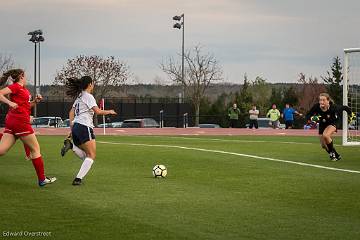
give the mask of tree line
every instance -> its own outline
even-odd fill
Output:
[[[222,126],[227,126],[227,110],[233,103],[237,103],[241,111],[240,126],[244,126],[247,119],[247,112],[255,103],[263,116],[274,102],[281,109],[286,103],[290,103],[301,112],[306,112],[315,103],[320,92],[328,92],[336,103],[342,103],[342,66],[339,57],[334,58],[329,71],[321,77],[322,83],[317,77],[307,77],[304,73],[300,73],[296,84],[270,84],[263,78],[259,76],[251,80],[244,74],[243,84],[232,91],[219,94],[217,98],[208,95],[209,88],[223,81],[223,69],[214,55],[205,51],[202,46],[198,45],[186,51],[185,57],[184,79],[181,74],[182,70],[179,58],[170,57],[161,63],[159,67],[163,72],[167,74],[173,85],[177,87],[183,91],[187,100],[193,105],[195,114],[195,125],[209,121],[206,116],[217,116],[217,122]],[[112,56],[102,57],[95,55],[89,56],[81,55],[66,61],[65,65],[57,72],[54,81],[51,96],[64,96],[64,84],[67,78],[89,75],[94,79],[96,86],[94,96],[100,98],[115,95],[126,95],[126,89],[133,75],[127,63]],[[0,54],[0,74],[15,65],[11,57]]]

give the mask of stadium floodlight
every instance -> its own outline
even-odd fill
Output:
[[[32,31],[27,34],[29,35],[42,35],[43,34],[42,30],[39,29],[39,30]]]
[[[181,29],[181,24],[179,23],[175,23],[173,26],[173,28],[176,28]]]
[[[40,87],[40,42],[44,42],[45,39],[44,38],[42,35],[43,33],[41,29],[29,32],[28,31],[28,35],[29,35],[32,37],[28,40],[34,43],[34,50],[35,48],[34,55],[34,96],[35,96],[40,93],[40,89],[38,89],[37,84],[37,45],[39,46],[38,51],[39,51],[38,54],[39,61],[38,62],[38,71],[39,77],[38,75],[39,82],[38,86]],[[34,117],[38,116],[37,115],[37,112],[36,105],[34,107]]]
[[[183,32],[182,30],[182,83],[186,82],[185,81],[184,76],[184,45],[185,23],[185,18],[184,14],[180,14],[182,15],[177,15],[173,17],[174,22],[175,21],[179,21],[180,22],[176,22],[172,27],[180,30],[182,28]],[[183,99],[185,96],[185,86],[183,89]]]
[[[178,21],[180,21],[182,17],[182,15],[180,16],[175,16],[174,15],[173,20]]]
[[[360,145],[360,131],[359,127],[360,117],[360,48],[350,48],[348,49],[344,49],[344,69],[343,92],[343,104],[348,105],[351,109],[351,111],[355,114],[353,118],[349,123],[348,120],[348,116],[346,112],[344,112],[343,117],[343,128],[342,137],[344,146],[353,145]]]

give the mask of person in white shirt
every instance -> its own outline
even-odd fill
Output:
[[[67,90],[66,94],[74,98],[75,100],[73,105],[69,113],[69,117],[71,130],[71,135],[73,140],[73,144],[68,137],[64,142],[64,146],[61,152],[63,157],[67,150],[72,149],[73,151],[83,162],[79,171],[76,177],[73,181],[72,185],[81,185],[82,180],[89,171],[96,157],[96,147],[95,136],[93,130],[94,125],[93,120],[94,112],[98,115],[107,115],[111,114],[114,115],[117,113],[113,110],[102,110],[98,107],[95,99],[91,93],[92,93],[94,87],[94,83],[91,77],[85,76],[79,79],[73,78],[67,80],[66,84]]]
[[[249,114],[250,122],[249,127],[251,130],[254,126],[257,130],[258,128],[258,120],[259,110],[256,109],[256,105],[254,104],[253,103],[252,109],[249,110]]]

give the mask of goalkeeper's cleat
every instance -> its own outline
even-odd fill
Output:
[[[338,154],[334,152],[332,152],[328,155],[330,156],[330,160],[333,161],[337,161],[341,160],[341,156]]]
[[[81,185],[82,180],[79,178],[75,178],[72,183],[72,185],[77,186],[77,185]]]
[[[43,181],[39,181],[39,186],[42,187],[48,184],[50,184],[56,181],[57,180],[56,177],[46,177]]]
[[[356,119],[356,115],[353,111],[352,113],[348,115],[348,123],[353,123]]]
[[[73,148],[73,144],[70,139],[71,138],[67,138],[64,140],[64,144],[62,148],[61,149],[61,156],[63,157],[66,153],[68,151]]]

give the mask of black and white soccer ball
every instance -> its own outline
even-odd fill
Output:
[[[167,174],[167,168],[163,165],[155,165],[153,168],[152,172],[154,177],[157,178],[165,178]]]

